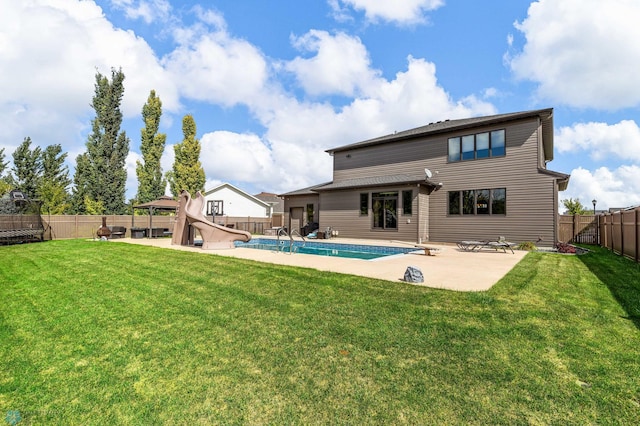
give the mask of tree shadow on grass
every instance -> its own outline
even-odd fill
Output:
[[[622,318],[632,321],[637,328],[640,329],[640,265],[622,256],[617,255],[605,248],[594,246],[589,246],[590,255],[583,255],[579,256],[580,259],[597,278],[608,287],[611,293],[626,313]]]

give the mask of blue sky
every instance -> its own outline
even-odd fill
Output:
[[[140,158],[141,108],[153,88],[164,103],[161,131],[168,135],[162,168],[170,170],[173,159],[173,145],[182,139],[181,120],[186,113],[194,116],[203,148],[201,156],[209,187],[227,181],[251,193],[268,192],[280,193],[331,180],[332,162],[324,150],[441,120],[554,107],[555,158],[548,168],[573,175],[568,188],[559,198],[579,198],[588,208],[595,197],[598,209],[640,204],[640,72],[640,26],[640,2],[633,0],[448,1],[444,0],[311,0],[307,1],[217,0],[33,0],[16,2],[3,0],[0,29],[0,142],[8,161],[25,136],[42,147],[59,142],[68,156],[72,175],[76,156],[82,153],[94,114],[90,106],[96,69],[106,75],[113,66],[125,72],[124,127],[130,139],[127,198],[136,193],[135,161]]]

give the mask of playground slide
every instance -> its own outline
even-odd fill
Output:
[[[177,228],[172,236],[176,237],[172,243],[185,245],[184,242],[193,244],[193,235],[187,235],[186,239],[184,234],[189,232],[185,225],[188,224],[197,229],[203,240],[202,249],[223,249],[234,248],[234,241],[250,241],[251,235],[249,232],[238,230],[215,224],[207,219],[202,212],[205,200],[202,194],[198,191],[195,198],[191,198],[190,194],[186,191],[181,192],[178,216],[175,227],[180,229],[179,235],[176,235]]]

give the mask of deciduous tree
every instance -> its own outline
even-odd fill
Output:
[[[574,201],[573,197],[568,199],[562,200],[562,202],[569,215],[582,215],[586,214],[586,210],[577,197]]]

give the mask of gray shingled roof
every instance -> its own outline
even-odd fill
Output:
[[[395,175],[391,175],[387,176],[382,176],[361,178],[342,180],[338,182],[315,186],[313,192],[319,192],[329,190],[359,188],[379,186],[409,184],[423,183],[434,186],[436,184],[425,181],[425,176]]]
[[[326,150],[328,154],[374,145],[430,135],[461,130],[470,127],[475,127],[481,125],[487,125],[510,121],[535,116],[540,116],[543,120],[543,130],[552,142],[553,130],[553,125],[550,121],[553,113],[553,108],[544,109],[502,114],[497,115],[440,121],[423,126],[367,140],[338,147]],[[552,159],[552,154],[547,153]]]
[[[282,194],[277,195],[283,197],[288,196],[309,195],[317,194],[316,190],[315,192],[315,188],[316,188],[331,184],[333,182],[328,182],[324,183],[308,187],[296,190]]]

